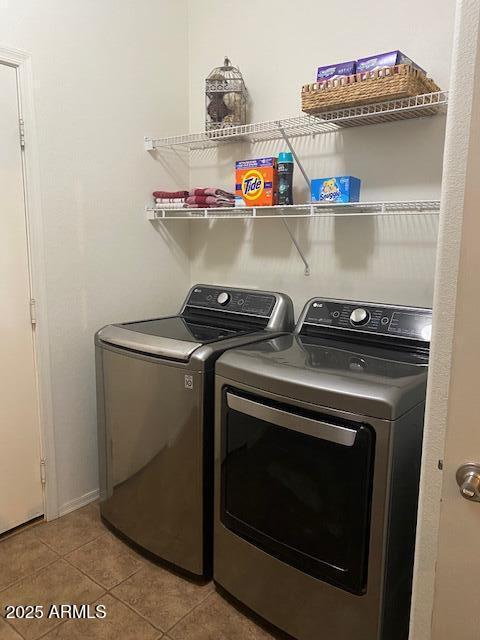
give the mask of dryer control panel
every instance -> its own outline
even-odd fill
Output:
[[[356,334],[368,334],[389,339],[405,339],[417,342],[429,343],[431,338],[432,318],[432,313],[430,309],[389,305],[361,302],[317,298],[308,302],[303,312],[297,326],[296,332],[301,334],[310,333],[315,333],[315,329],[322,333],[337,333],[340,338],[343,331]]]
[[[187,307],[192,307],[217,311],[226,311],[232,313],[239,313],[243,315],[255,316],[263,318],[270,318],[276,302],[276,296],[270,293],[258,292],[250,290],[244,290],[197,285],[193,288],[185,305]]]

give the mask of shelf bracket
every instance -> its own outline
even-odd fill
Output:
[[[280,121],[278,124],[280,133],[282,137],[287,145],[290,151],[304,178],[308,188],[309,194],[311,187],[311,183],[310,179],[303,166],[292,144],[291,143],[290,139],[285,131],[281,126]]]
[[[305,266],[304,273],[305,276],[309,276],[311,272],[309,264],[299,244],[291,230],[285,218],[282,218],[282,221],[291,239],[291,240],[295,247]]]
[[[289,149],[297,165],[298,166],[307,185],[309,194],[311,189],[311,182],[290,140],[290,139],[282,126],[280,122],[278,122],[279,131],[282,137]],[[305,276],[309,276],[311,272],[309,264],[298,242],[284,217],[282,221],[295,247],[305,266],[304,273]]]

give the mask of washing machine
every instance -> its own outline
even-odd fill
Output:
[[[98,421],[101,516],[114,532],[133,543],[141,551],[195,577],[206,578],[211,574],[213,502],[213,418],[214,362],[227,349],[268,338],[293,329],[293,306],[287,295],[271,292],[197,284],[190,290],[178,315],[106,326],[96,334],[97,409]]]
[[[226,352],[216,363],[214,578],[216,585],[281,630],[300,640],[407,640],[408,633],[427,370],[432,319],[430,310],[372,303],[316,298],[306,304],[293,334]]]

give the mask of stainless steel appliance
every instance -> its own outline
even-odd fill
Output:
[[[222,588],[277,627],[301,640],[407,640],[424,408],[431,323],[431,310],[318,298],[307,303],[294,334],[226,352],[216,363],[214,580]]]
[[[226,349],[261,340],[291,330],[293,326],[293,306],[288,296],[272,292],[196,285],[190,291],[178,316],[106,326],[96,334],[97,399],[100,471],[101,513],[104,520],[116,531],[143,549],[189,573],[205,577],[211,574],[213,489],[213,404],[215,359]]]

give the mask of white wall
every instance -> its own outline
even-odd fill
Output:
[[[143,135],[185,131],[188,125],[186,76],[187,70],[186,3],[178,0],[101,0],[42,0],[5,0],[0,3],[0,46],[26,50],[32,54],[45,242],[53,404],[60,509],[98,487],[93,344],[94,331],[106,323],[145,317],[177,309],[189,283],[189,264],[185,253],[176,247],[185,245],[187,229],[176,227],[173,246],[143,218],[142,210],[153,187],[175,187],[186,182],[186,167],[177,162],[170,173],[143,150]]]
[[[314,81],[317,66],[398,48],[417,60],[443,89],[448,87],[455,2],[450,0],[392,3],[370,0],[367,5],[347,0],[339,12],[328,3],[306,0],[293,4],[288,0],[245,0],[240,5],[232,0],[193,0],[189,1],[190,131],[202,130],[204,121],[204,78],[213,67],[221,64],[226,53],[241,69],[251,96],[250,121],[267,120],[300,113],[300,85]],[[424,216],[415,218],[299,221],[292,225],[311,264],[312,276],[304,277],[302,265],[280,221],[191,223],[191,280],[280,289],[292,295],[298,311],[310,296],[321,295],[419,305],[432,305],[437,219]],[[349,174],[362,178],[362,200],[439,198],[441,183],[444,117],[359,128],[294,142],[310,177]],[[286,147],[280,143],[263,143],[250,147],[246,144],[191,153],[190,185],[195,186],[217,185],[234,189],[234,160],[271,155]],[[306,201],[308,195],[298,169],[294,177],[297,202]]]

